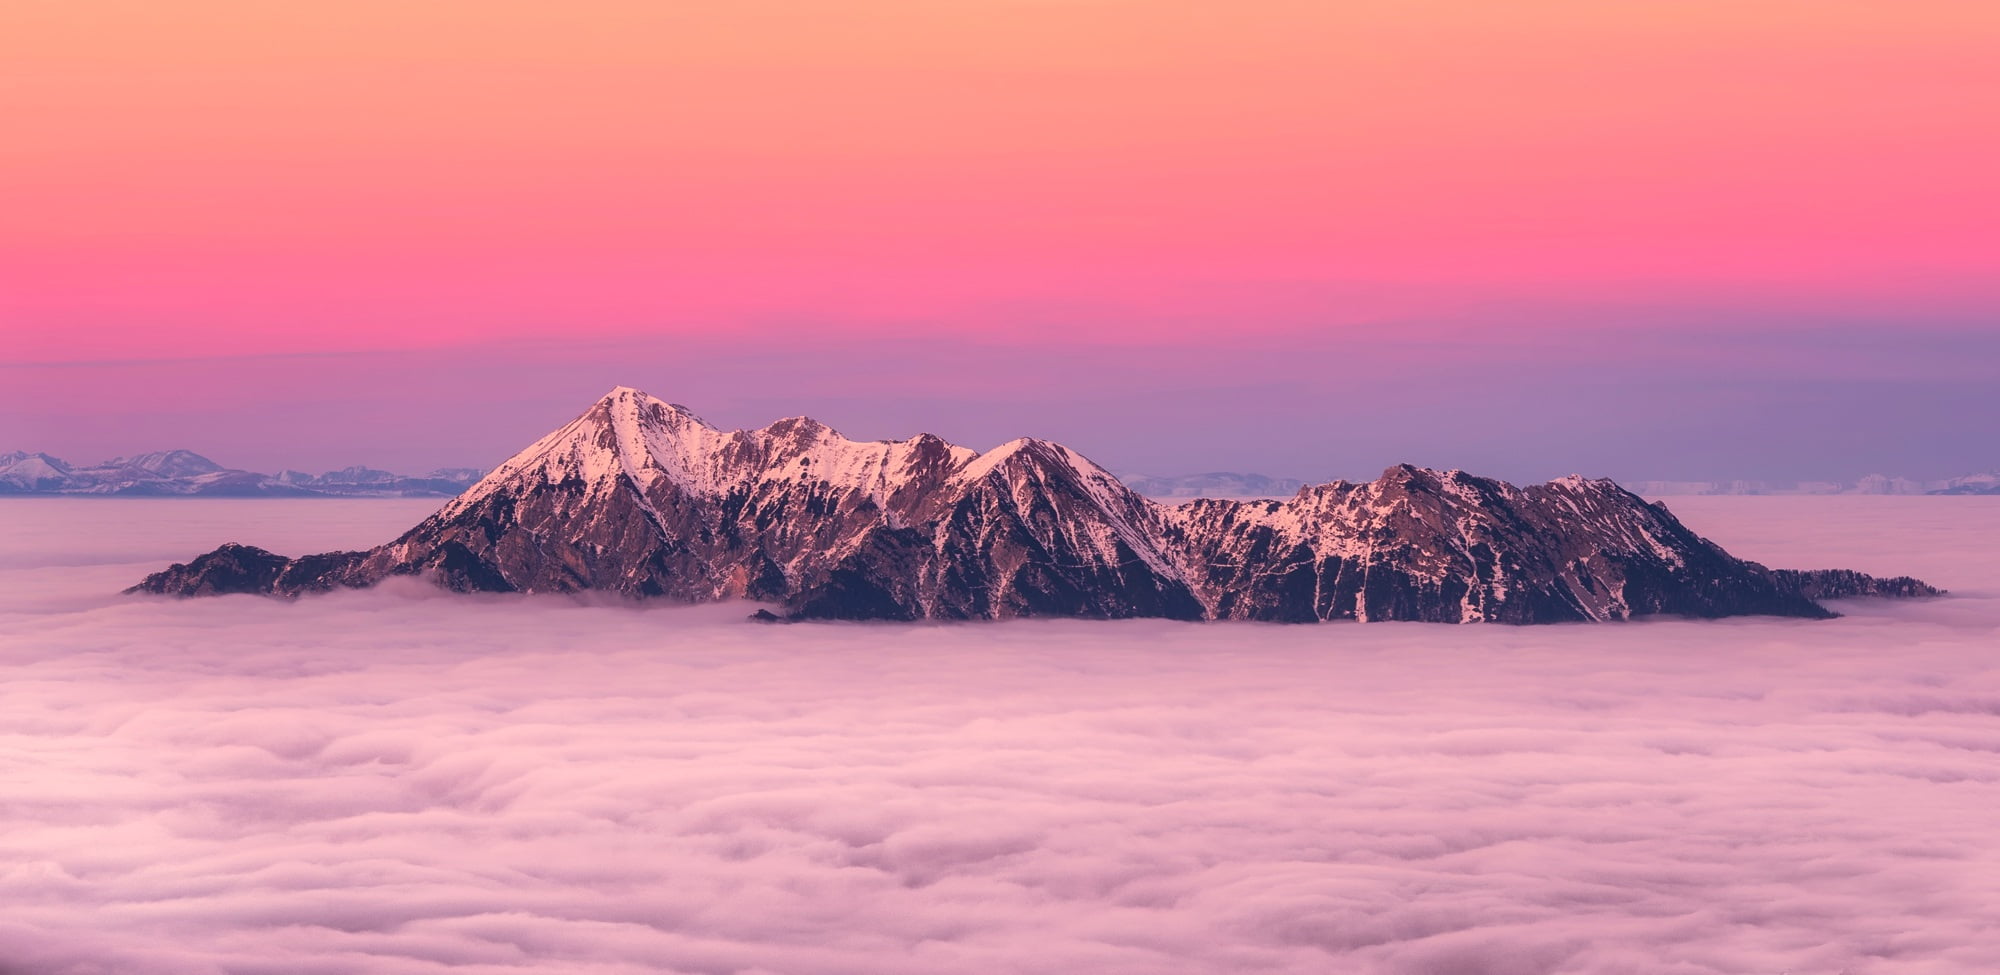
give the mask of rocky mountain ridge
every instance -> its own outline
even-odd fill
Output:
[[[2000,495],[2000,471],[1921,481],[1899,476],[1872,474],[1850,481],[1775,481],[1742,479],[1715,481],[1681,480],[1643,480],[1622,482],[1624,487],[1644,497],[1768,495],[1866,495],[1871,496],[1956,495]],[[1172,476],[1120,474],[1122,480],[1140,494],[1164,501],[1202,497],[1241,499],[1284,497],[1295,493],[1308,482],[1253,473],[1211,472]]]
[[[464,591],[547,592],[603,591],[692,602],[747,599],[775,605],[781,616],[800,619],[987,619],[1046,616],[1303,621],[1338,619],[1521,623],[1611,620],[1649,614],[1830,616],[1817,598],[1936,593],[1916,579],[1883,580],[1840,570],[1780,573],[1737,559],[1683,527],[1663,505],[1649,504],[1609,481],[1571,477],[1531,487],[1402,465],[1371,482],[1306,486],[1289,500],[1153,503],[1074,450],[1030,437],[979,453],[926,434],[903,441],[855,442],[809,417],[788,418],[757,430],[721,431],[679,406],[623,386],[505,463],[402,536],[372,550],[288,558],[234,544],[147,577],[137,591],[190,595],[235,591],[294,595],[415,574]]]

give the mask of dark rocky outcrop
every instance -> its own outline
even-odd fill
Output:
[[[1851,570],[1832,569],[1828,570],[1771,570],[1772,575],[1781,587],[1812,600],[1869,597],[1913,598],[1942,595],[1941,591],[1919,580],[1906,576],[1884,578],[1871,576]]]
[[[232,593],[288,595],[365,584],[350,574],[367,552],[336,552],[288,558],[254,547],[230,542],[185,564],[177,563],[151,576],[133,591],[169,592],[180,595],[206,595]]]
[[[1399,466],[1365,485],[1340,482],[1302,489],[1288,501],[1204,500],[1170,508],[1142,498],[1097,465],[1059,444],[1027,438],[981,454],[929,437],[859,444],[808,418],[792,418],[755,431],[717,431],[683,408],[622,388],[524,451],[403,536],[374,550],[288,559],[236,544],[147,577],[135,591],[189,595],[234,591],[292,595],[418,573],[456,591],[605,592],[697,602],[741,598],[776,604],[785,618],[905,620],[1041,616],[1306,621],[1335,619],[1529,623],[1622,619],[1649,614],[1829,616],[1819,597],[1932,594],[1921,582],[1840,572],[1778,572],[1733,557],[1611,481],[1570,478],[1524,488],[1466,474]]]

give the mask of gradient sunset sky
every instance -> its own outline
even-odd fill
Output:
[[[933,432],[980,449],[1022,434],[1061,439],[1116,470],[1364,477],[1400,460],[1533,480],[1574,471],[1627,478],[1847,478],[1872,471],[1936,478],[2000,465],[2000,6],[1990,0],[1193,2],[1189,0],[848,0],[842,3],[14,1],[0,6],[0,449],[44,450],[75,461],[180,446],[250,469],[492,465],[619,384],[639,386],[731,427],[808,412],[861,439]]]

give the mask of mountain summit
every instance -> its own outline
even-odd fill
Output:
[[[857,442],[808,417],[788,418],[756,430],[718,430],[685,408],[623,386],[512,458],[400,538],[370,550],[289,558],[234,544],[149,576],[133,590],[188,595],[237,591],[291,595],[418,574],[463,591],[567,592],[597,590],[694,602],[741,598],[776,604],[790,618],[913,620],[1049,616],[1306,621],[1333,619],[1525,623],[1622,619],[1642,614],[1830,616],[1815,598],[1936,593],[1921,582],[1840,571],[1784,572],[1736,559],[1613,482],[1572,477],[1525,489],[1463,473],[1398,466],[1365,485],[1342,482],[1303,488],[1290,501],[1196,501],[1174,508],[1145,499],[1078,452],[1048,441],[1022,438],[982,454],[926,434],[902,441]]]

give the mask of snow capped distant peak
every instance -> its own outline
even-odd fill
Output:
[[[127,458],[116,458],[106,466],[120,466],[133,468],[164,477],[184,477],[223,471],[228,469],[201,455],[185,449],[177,449],[142,454]]]
[[[1309,486],[1303,480],[1253,473],[1217,472],[1163,476],[1132,473],[1119,475],[1129,488],[1144,496],[1171,499],[1203,497],[1246,499],[1262,499],[1296,495]]]
[[[65,462],[48,454],[39,452],[13,451],[5,454],[0,454],[0,470],[19,468],[40,470],[45,468],[67,474],[71,467]]]
[[[72,472],[66,463],[47,454],[16,451],[0,456],[0,488],[11,488],[17,491],[38,491],[58,488],[68,483]]]

